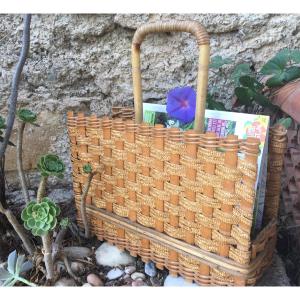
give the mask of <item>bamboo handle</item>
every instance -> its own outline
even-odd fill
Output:
[[[199,63],[198,68],[197,89],[196,108],[195,115],[194,130],[199,133],[203,133],[204,129],[204,123],[205,107],[208,79],[208,70],[210,50],[209,43],[209,37],[207,32],[201,24],[195,21],[170,21],[168,22],[160,22],[144,24],[139,28],[135,32],[132,43],[132,66],[133,86],[135,113],[135,120],[138,124],[142,123],[143,119],[142,89],[141,82],[140,50],[140,46],[146,35],[150,33],[165,32],[188,32],[194,35],[196,38],[199,49]]]

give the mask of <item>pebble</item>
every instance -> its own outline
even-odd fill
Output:
[[[135,287],[140,286],[146,286],[146,285],[143,280],[139,279],[135,280],[134,280],[131,285],[133,286],[137,286]]]
[[[136,267],[134,266],[127,266],[124,271],[125,271],[125,273],[130,275],[131,274],[135,272],[136,271]]]
[[[120,277],[124,274],[124,271],[118,268],[115,268],[111,270],[107,273],[107,276],[106,274],[107,279],[112,280],[116,279]]]
[[[121,250],[114,246],[106,242],[105,242],[101,244],[101,245],[95,252],[96,260],[98,265],[114,267],[121,266],[129,265],[135,263],[136,258],[133,257],[126,251]]]
[[[148,261],[145,265],[144,271],[145,273],[146,274],[151,277],[155,277],[157,274],[157,270],[154,263],[151,260],[149,263]]]
[[[85,270],[84,264],[80,262],[72,262],[71,265],[71,270],[75,273],[79,275],[83,274]]]
[[[87,278],[87,283],[88,283],[93,286],[102,286],[104,285],[101,279],[95,274],[92,273],[88,275]]]
[[[182,286],[191,287],[195,287],[199,286],[199,285],[195,283],[191,283],[187,281],[182,277],[180,276],[176,277],[169,275],[168,275],[165,280],[164,282],[164,286],[177,286],[184,287]]]
[[[57,261],[56,265],[56,269],[58,273],[62,273],[62,272],[66,271],[66,269],[65,264],[61,261]]]
[[[135,282],[137,279],[144,280],[146,278],[145,274],[144,274],[140,272],[134,272],[131,276],[131,277]]]
[[[92,287],[92,285],[88,283],[85,283],[81,286],[84,287]]]
[[[72,278],[66,278],[64,277],[60,279],[53,285],[56,286],[76,286],[75,280]]]
[[[67,257],[71,259],[82,259],[85,257],[91,256],[92,254],[92,250],[86,247],[73,246],[71,247],[64,247],[64,251]]]

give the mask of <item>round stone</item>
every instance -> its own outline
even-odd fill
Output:
[[[154,263],[151,260],[149,263],[148,261],[145,265],[145,269],[144,267],[145,274],[146,274],[151,277],[155,277],[157,274],[157,270]]]
[[[124,274],[124,271],[118,268],[113,268],[115,269],[110,270],[107,274],[106,276],[108,280],[112,280],[116,279],[120,277]]]
[[[95,274],[92,273],[87,276],[87,281],[90,285],[95,286],[103,286],[103,283],[101,279]]]
[[[134,266],[127,266],[124,271],[125,271],[125,273],[130,275],[131,274],[135,272],[136,271],[136,267]]]
[[[134,272],[131,276],[131,277],[134,281],[138,279],[143,280],[146,278],[145,274],[144,274],[140,272]]]

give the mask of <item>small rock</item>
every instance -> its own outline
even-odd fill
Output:
[[[84,264],[80,262],[72,262],[71,265],[71,270],[75,273],[79,275],[83,274],[85,270]]]
[[[131,277],[134,281],[138,279],[143,280],[146,278],[145,274],[144,274],[140,272],[134,272],[131,276]]]
[[[125,271],[125,273],[130,275],[131,274],[135,272],[136,271],[136,267],[134,266],[127,266],[124,271]]]
[[[114,267],[133,264],[135,262],[135,258],[129,255],[128,251],[123,251],[119,249],[115,246],[111,245],[106,242],[105,242],[96,250],[95,254],[97,263],[99,265]]]
[[[64,251],[66,255],[69,259],[74,259],[74,260],[78,259],[82,259],[85,257],[91,256],[92,254],[92,250],[86,247],[83,247],[74,246],[70,247],[66,247],[65,246]]]
[[[152,277],[151,276],[150,281],[153,287],[154,286],[162,286],[162,282],[157,278],[156,277]]]
[[[87,281],[90,285],[95,286],[102,286],[104,285],[101,279],[95,274],[92,273],[87,276]]]
[[[68,278],[62,277],[64,278],[59,279],[55,284],[54,286],[76,286],[75,280],[72,278]]]
[[[135,280],[134,280],[131,285],[134,286],[146,286],[146,285],[143,280],[139,279]]]
[[[151,277],[155,277],[157,274],[157,270],[154,263],[151,260],[149,263],[148,261],[145,265],[145,269],[144,267],[145,274],[146,274]]]
[[[81,286],[83,287],[92,287],[92,285],[88,283],[86,283]]]
[[[107,276],[106,274],[107,279],[112,280],[116,279],[120,277],[124,274],[124,271],[118,268],[115,268],[111,270],[107,273]]]
[[[126,277],[128,278],[123,278],[123,281],[124,285],[128,286],[132,286],[133,279],[132,281],[131,277]],[[129,276],[128,274],[127,276]]]
[[[66,269],[64,262],[60,261],[57,261],[56,265],[56,269],[58,273],[61,273],[67,270]]]
[[[164,282],[164,286],[184,286],[195,287],[199,286],[199,285],[195,283],[191,283],[187,281],[182,277],[181,276],[175,277],[168,275],[165,280]]]

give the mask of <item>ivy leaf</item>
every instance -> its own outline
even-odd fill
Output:
[[[266,85],[269,87],[274,87],[281,86],[283,83],[284,77],[284,73],[283,73],[279,75],[276,75],[270,78],[266,81]]]
[[[255,93],[254,98],[255,102],[262,106],[263,107],[275,108],[275,107],[268,98],[263,95],[259,93]]]
[[[234,82],[236,87],[237,85],[238,87],[240,77],[247,75],[250,75],[252,73],[251,70],[250,65],[246,63],[242,63],[242,64],[237,65],[233,71],[232,76],[231,74],[231,78]]]
[[[291,126],[292,122],[292,119],[289,117],[285,118],[282,118],[278,120],[276,124],[280,124],[286,128],[287,129]]]
[[[263,86],[263,84],[262,84],[254,78],[249,76],[243,76],[239,78],[239,80],[240,84],[253,90],[258,91],[262,90]]]
[[[243,105],[250,106],[252,103],[254,99],[253,97],[253,93],[249,88],[245,87],[236,87],[235,90],[235,95],[236,95],[238,99],[240,104]]]
[[[291,55],[290,55],[292,60],[296,63],[300,63],[300,50],[291,50]]]
[[[232,62],[232,60],[228,58],[223,58],[222,56],[218,55],[216,56],[215,56],[211,58],[211,62],[209,66],[210,68],[215,69],[219,69],[223,66],[227,64],[231,64]]]
[[[284,72],[285,77],[284,75],[284,78],[285,82],[288,82],[300,77],[300,67],[294,66],[289,68]]]

